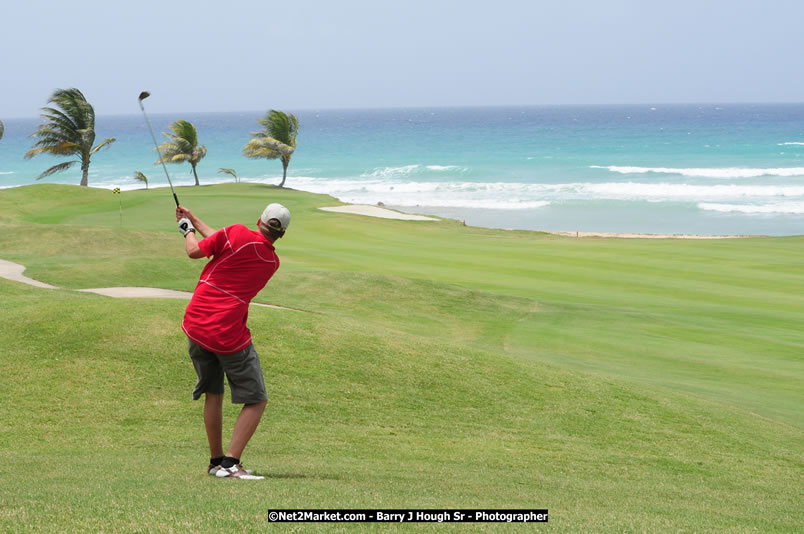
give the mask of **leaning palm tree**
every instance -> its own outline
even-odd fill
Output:
[[[265,117],[257,120],[264,127],[263,131],[250,133],[254,137],[244,146],[243,153],[248,158],[281,159],[283,167],[283,177],[279,187],[283,187],[286,180],[287,170],[292,155],[296,147],[296,137],[298,130],[298,120],[294,115],[271,109]]]
[[[82,93],[76,88],[55,90],[47,103],[53,103],[56,107],[43,107],[41,117],[47,120],[31,136],[39,139],[26,154],[25,160],[43,153],[59,156],[78,156],[77,160],[68,161],[51,167],[38,176],[37,180],[67,169],[76,163],[81,163],[82,177],[80,185],[88,186],[88,173],[91,157],[103,147],[107,147],[117,139],[107,138],[99,144],[93,147],[95,136],[95,112]]]
[[[135,171],[133,176],[135,180],[140,181],[145,183],[146,187],[147,190],[148,188],[148,180],[146,176],[141,172],[139,171]]]
[[[231,176],[235,179],[236,183],[239,181],[235,170],[230,168],[219,168],[217,173],[223,174],[227,174]]]
[[[191,164],[196,186],[200,185],[196,169],[197,164],[204,158],[207,152],[206,146],[198,145],[198,138],[196,129],[191,122],[183,120],[177,120],[168,126],[174,133],[162,132],[169,140],[158,147],[161,157],[165,163],[177,163],[188,162]],[[159,159],[154,164],[160,164]]]

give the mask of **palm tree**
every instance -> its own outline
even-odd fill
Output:
[[[262,131],[250,133],[254,137],[244,146],[243,153],[248,158],[281,159],[283,167],[283,177],[279,187],[283,187],[286,179],[287,169],[292,155],[296,147],[296,137],[298,130],[298,120],[294,115],[271,109],[265,117],[256,120],[265,127]]]
[[[110,145],[117,139],[107,138],[97,146],[92,146],[95,140],[95,110],[77,88],[55,90],[47,103],[54,103],[56,107],[44,107],[41,117],[47,120],[31,136],[39,139],[26,154],[24,159],[29,159],[39,154],[46,153],[57,156],[78,156],[79,159],[66,162],[51,167],[38,176],[37,180],[67,169],[80,161],[82,172],[81,186],[88,186],[88,173],[91,157],[102,148]]]
[[[4,126],[1,120],[0,123],[0,139],[2,139],[4,132]]]
[[[196,128],[190,122],[183,120],[177,120],[168,126],[174,133],[163,132],[163,135],[167,137],[170,141],[164,143],[158,147],[162,158],[167,163],[177,163],[188,162],[191,164],[196,186],[200,185],[197,174],[196,169],[197,164],[204,158],[207,152],[206,146],[198,145],[198,138]],[[160,164],[159,159],[154,164]]]
[[[148,188],[148,180],[146,176],[141,172],[139,171],[135,171],[134,174],[134,179],[145,183],[146,187],[147,190]]]
[[[223,174],[227,174],[235,178],[236,183],[239,181],[235,170],[230,168],[219,168],[218,173]]]

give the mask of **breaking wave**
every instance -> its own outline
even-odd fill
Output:
[[[735,204],[713,203],[699,203],[697,207],[703,210],[728,213],[733,212],[751,214],[804,214],[804,202],[782,202],[778,203],[772,203],[760,205],[754,204]]]
[[[573,190],[582,195],[602,199],[641,200],[651,200],[658,201],[667,200],[736,199],[744,199],[756,197],[787,197],[804,196],[804,186],[766,185],[736,185],[732,184],[714,185],[704,185],[661,183],[657,184],[627,182],[619,183],[596,183],[565,184],[566,190]]]
[[[643,174],[647,173],[668,174],[674,174],[689,177],[697,177],[722,179],[743,178],[752,178],[766,176],[786,177],[799,176],[804,176],[804,167],[774,168],[741,168],[737,167],[715,168],[678,168],[656,167],[618,166],[593,166],[589,168],[603,169],[622,174]]]
[[[381,167],[375,168],[372,172],[362,174],[361,177],[388,178],[393,178],[410,176],[414,175],[419,176],[450,171],[460,173],[465,173],[468,169],[464,167],[452,165],[428,165],[412,164],[410,165],[391,167]]]

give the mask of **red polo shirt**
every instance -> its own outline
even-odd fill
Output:
[[[198,245],[206,257],[215,256],[205,266],[184,317],[182,328],[189,339],[206,349],[219,354],[233,354],[247,347],[251,341],[251,335],[247,325],[248,308],[251,300],[265,285],[279,267],[279,259],[271,242],[260,233],[238,224],[226,227],[201,240]]]

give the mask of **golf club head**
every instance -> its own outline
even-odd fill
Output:
[[[147,91],[142,91],[138,98],[138,102],[146,122],[149,132],[150,133],[156,150],[159,155],[162,166],[169,184],[177,207],[180,205],[169,175],[160,151],[159,150],[159,146],[148,118],[143,105],[143,100],[149,97],[150,93]]]

